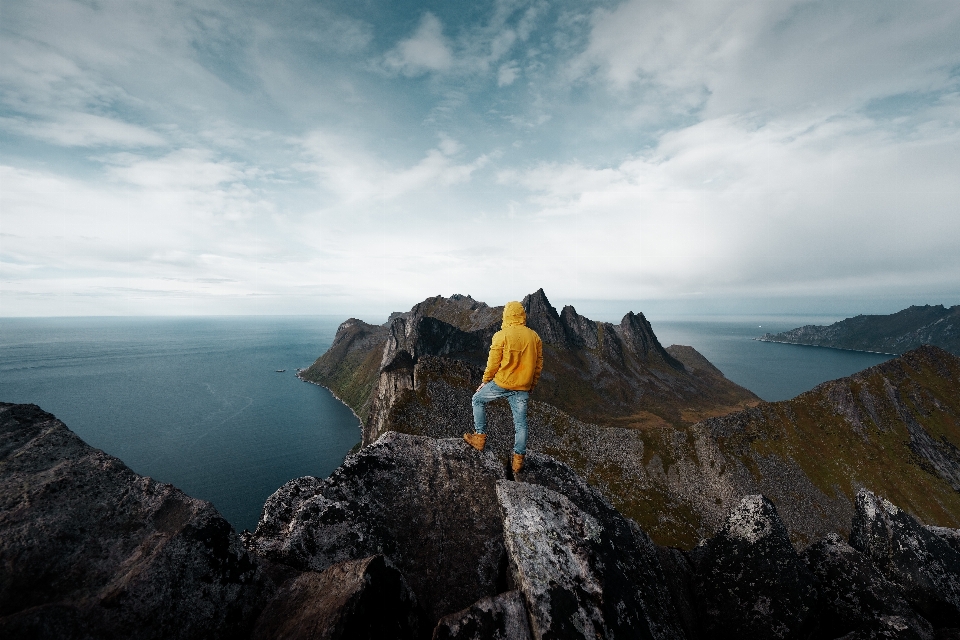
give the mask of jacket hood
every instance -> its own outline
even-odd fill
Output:
[[[505,305],[503,313],[503,327],[515,325],[525,325],[526,319],[526,313],[521,303],[516,301],[510,301]]]

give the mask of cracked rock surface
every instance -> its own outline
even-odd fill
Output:
[[[397,640],[415,640],[422,635],[423,622],[413,595],[399,571],[387,564],[382,556],[373,556],[359,560],[340,562],[320,573],[304,572],[284,585],[277,597],[262,611],[252,636],[253,640],[269,640],[279,638],[286,640],[351,640],[359,638],[389,638]]]
[[[933,624],[940,627],[960,627],[960,554],[951,543],[951,536],[943,532],[939,534],[922,525],[913,517],[887,500],[863,489],[856,497],[856,510],[849,544],[868,557],[887,579],[900,586],[910,604]]]
[[[885,630],[896,629],[898,639],[931,640],[934,636],[930,623],[915,613],[905,599],[900,588],[886,579],[868,558],[852,547],[837,534],[829,534],[826,538],[810,546],[803,552],[802,557],[819,582],[822,605],[819,615],[819,638],[837,638],[850,633],[871,634],[882,634]]]
[[[300,478],[287,483],[268,499],[256,531],[246,539],[249,547],[265,557],[303,570],[322,571],[337,562],[381,554],[402,572],[431,621],[465,608],[481,598],[497,594],[504,560],[503,533],[494,486],[496,481],[505,477],[504,467],[489,453],[478,453],[461,439],[439,440],[390,432],[348,459],[328,479]]]
[[[232,638],[244,636],[260,609],[259,600],[269,594],[263,572],[230,526],[209,503],[189,497],[176,488],[136,474],[116,458],[86,444],[57,419],[34,405],[1,404],[0,409],[0,637],[83,638],[119,637],[158,638]]]
[[[533,638],[680,638],[684,637],[666,589],[654,546],[625,519],[621,525],[605,522],[581,509],[569,498],[544,486],[500,480],[496,486],[501,508],[512,583],[525,595]]]
[[[524,598],[518,591],[510,591],[493,597],[485,598],[464,610],[447,616],[440,620],[433,633],[433,640],[531,640]]]
[[[780,519],[775,506],[763,495],[746,496],[730,513],[724,526],[699,554],[695,586],[701,622],[706,638],[807,638],[815,625],[819,602],[816,579],[803,562],[790,542],[787,530]]]

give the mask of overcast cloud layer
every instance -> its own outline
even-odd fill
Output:
[[[597,2],[338,2],[294,0],[275,3],[195,0],[173,3],[130,0],[0,2],[0,315],[306,313],[385,314],[431,295],[463,292],[496,305],[542,287],[559,304],[574,300],[684,301],[684,310],[736,311],[748,299],[754,311],[787,298],[814,313],[828,300],[903,302],[960,304],[960,4],[956,0],[892,1],[705,0]]]

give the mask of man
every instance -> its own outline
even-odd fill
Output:
[[[494,334],[483,379],[472,399],[475,428],[475,433],[462,436],[468,443],[479,451],[483,450],[486,439],[486,423],[485,404],[499,398],[506,398],[511,407],[515,429],[515,441],[512,468],[515,474],[523,468],[527,435],[526,413],[529,395],[537,384],[543,368],[542,343],[536,331],[525,326],[526,314],[520,302],[512,301],[504,305],[502,329]]]

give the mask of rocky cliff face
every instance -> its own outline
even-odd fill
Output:
[[[924,345],[938,346],[956,355],[960,355],[960,304],[946,309],[941,305],[912,306],[891,315],[862,315],[846,319],[828,326],[808,325],[777,334],[764,334],[758,340],[895,354],[901,354]]]
[[[924,525],[902,508],[864,489],[856,495],[849,540],[833,532],[798,554],[776,505],[763,495],[745,495],[726,512],[716,532],[691,551],[660,546],[566,464],[532,451],[522,472],[512,476],[493,451],[477,452],[458,439],[436,439],[390,432],[352,456],[325,481],[307,476],[285,484],[266,502],[257,531],[238,537],[210,505],[133,473],[119,461],[84,444],[53,417],[32,406],[0,404],[0,636],[7,638],[103,638],[112,637],[356,639],[525,639],[636,638],[690,640],[745,637],[766,639],[949,638],[960,632],[960,530]]]
[[[539,333],[544,343],[544,372],[533,399],[550,404],[578,419],[600,424],[635,427],[690,424],[705,417],[722,414],[760,402],[753,394],[731,382],[690,347],[662,348],[644,315],[628,313],[619,325],[592,322],[568,306],[559,315],[541,289],[522,300],[528,315],[527,324]],[[394,314],[384,327],[372,327],[354,319],[342,325],[331,349],[300,375],[304,379],[328,386],[357,412],[364,422],[362,440],[366,446],[390,429],[398,428],[394,413],[421,389],[415,370],[423,358],[437,358],[469,364],[470,374],[463,377],[479,381],[492,335],[500,328],[502,307],[489,307],[465,295],[448,298],[434,297],[414,306],[410,312]]]

